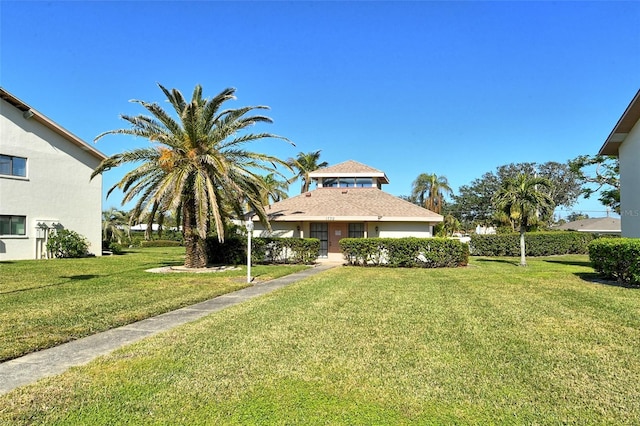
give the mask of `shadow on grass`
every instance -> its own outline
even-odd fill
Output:
[[[46,288],[59,286],[67,284],[71,281],[84,280],[88,280],[102,276],[100,275],[89,274],[85,275],[63,276],[58,277],[63,279],[67,279],[70,281],[64,281],[52,284],[48,284],[34,287],[30,287],[13,290],[4,292],[0,292],[0,295],[18,293],[22,292],[42,289]]]
[[[0,261],[0,264],[13,264],[17,262],[14,261]]]
[[[631,284],[623,283],[616,281],[604,279],[596,273],[585,273],[580,272],[573,274],[575,275],[584,281],[596,284],[600,284],[609,286],[629,289],[640,290],[640,285],[636,284]]]
[[[519,259],[512,260],[512,259],[491,258],[479,258],[474,260],[477,262],[482,262],[501,263],[510,264],[515,266],[519,266]]]
[[[87,280],[99,277],[100,275],[91,274],[87,274],[85,275],[81,275],[63,276],[59,277],[61,278],[65,278],[73,281],[78,280]]]
[[[582,261],[560,260],[555,260],[547,259],[543,262],[560,264],[572,266],[577,266],[592,267],[592,265],[590,261]]]

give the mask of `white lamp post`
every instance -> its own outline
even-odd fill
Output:
[[[247,231],[247,283],[251,283],[251,242],[252,234],[254,227],[253,221],[249,220],[244,223]]]

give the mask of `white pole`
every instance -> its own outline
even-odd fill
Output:
[[[247,283],[251,283],[251,241],[253,229],[253,223],[250,219],[246,224],[247,234],[247,239],[248,243],[247,248]]]

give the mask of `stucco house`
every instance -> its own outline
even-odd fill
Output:
[[[599,218],[594,218],[582,219],[565,223],[556,227],[555,229],[569,231],[587,232],[588,233],[600,234],[621,235],[621,222],[619,218],[609,217],[603,217]]]
[[[601,148],[598,154],[603,155],[617,156],[619,159],[620,173],[621,228],[623,237],[640,238],[640,105],[640,89],[620,118]]]
[[[382,191],[382,185],[390,183],[384,172],[352,160],[342,163],[317,170],[308,176],[318,185],[316,189],[269,205],[266,209],[272,229],[270,234],[260,223],[257,216],[253,216],[254,225],[253,236],[274,236],[300,238],[308,237],[321,239],[320,257],[332,260],[341,260],[342,256],[338,241],[344,237],[361,238],[384,237],[396,238],[412,236],[425,238],[433,236],[433,226],[442,221],[442,216]]]
[[[90,244],[89,251],[101,256],[101,223],[102,179],[100,175],[90,181],[90,174],[106,156],[102,153],[7,91],[0,87],[0,260],[39,259],[47,257],[46,241],[53,229],[64,228],[72,230],[86,237]]]

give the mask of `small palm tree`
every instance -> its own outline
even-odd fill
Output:
[[[263,186],[262,199],[263,204],[266,205],[270,204],[270,202],[277,202],[282,200],[288,198],[287,190],[289,185],[287,181],[278,180],[275,173],[270,173],[264,176],[261,176]]]
[[[278,164],[290,169],[285,162],[275,157],[246,150],[243,146],[250,142],[267,138],[288,139],[269,133],[244,133],[246,129],[258,123],[271,123],[271,119],[262,115],[247,115],[256,110],[269,109],[265,106],[253,106],[221,110],[224,103],[234,98],[235,89],[227,88],[211,99],[203,98],[201,86],[197,85],[189,102],[177,89],[169,90],[159,85],[174,111],[177,119],[157,104],[136,100],[150,115],[120,116],[130,124],[130,128],[108,131],[97,136],[96,141],[109,134],[132,135],[148,139],[154,146],[127,151],[107,158],[94,170],[92,177],[127,163],[135,163],[137,167],[125,175],[108,193],[119,187],[124,192],[123,203],[138,199],[132,212],[133,220],[141,221],[145,212],[168,211],[180,212],[182,229],[186,249],[185,266],[191,268],[206,267],[207,260],[204,242],[211,226],[220,241],[224,240],[226,222],[230,219],[230,211],[242,215],[245,202],[258,215],[263,224],[269,227],[262,201],[263,184],[258,171],[273,172]]]
[[[125,235],[129,236],[129,232],[130,228],[129,223],[129,218],[127,213],[112,207],[110,209],[102,212],[102,237],[104,241],[114,241],[121,244]]]
[[[412,195],[418,202],[422,206],[436,213],[440,213],[444,202],[445,194],[450,194],[453,192],[445,176],[438,176],[435,174],[431,174],[421,173],[412,184]]]
[[[301,190],[301,194],[309,191],[311,181],[308,174],[314,171],[328,166],[328,162],[323,162],[319,163],[320,154],[321,150],[306,153],[300,152],[295,159],[289,158],[287,162],[291,168],[297,170],[297,174],[287,182],[290,184],[298,179],[302,179]]]
[[[552,212],[554,208],[554,202],[548,194],[552,185],[550,181],[545,178],[535,177],[524,174],[520,174],[515,178],[505,180],[493,199],[495,207],[507,214],[507,216],[519,226],[520,238],[520,250],[521,254],[520,265],[526,267],[525,248],[525,233],[528,227],[537,223],[540,217],[544,217]],[[539,190],[542,188],[546,190]]]

